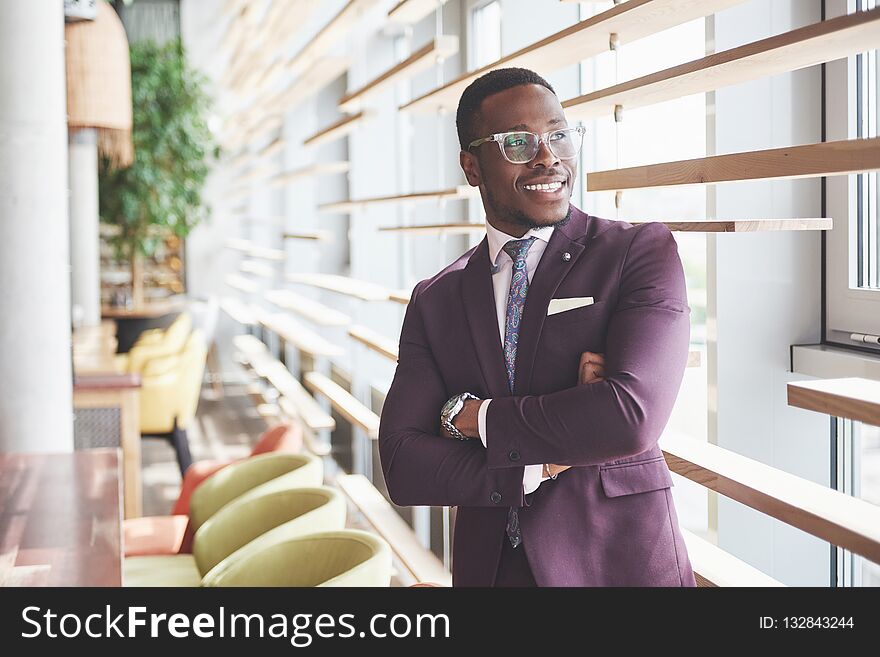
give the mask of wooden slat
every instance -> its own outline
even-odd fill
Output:
[[[652,222],[662,223],[674,232],[701,232],[705,233],[736,232],[751,232],[809,230],[830,230],[833,226],[832,218],[781,218],[777,219],[725,219],[679,220],[624,219],[634,225]],[[434,233],[460,234],[485,231],[485,223],[454,223],[452,224],[434,224],[424,225],[380,227],[379,231],[411,234]]]
[[[350,57],[328,56],[319,59],[308,69],[300,74],[289,86],[270,99],[265,101],[258,106],[260,111],[256,116],[257,125],[253,127],[254,135],[260,135],[273,127],[269,125],[264,126],[259,125],[270,117],[277,119],[344,74],[351,64]]]
[[[257,262],[251,260],[247,260],[240,263],[239,267],[241,271],[247,273],[265,278],[272,278],[275,273],[272,267],[266,264]]]
[[[602,116],[613,116],[616,105],[622,106],[624,111],[698,93],[702,93],[831,61],[875,48],[880,41],[880,8],[837,17],[764,39],[567,100],[561,104],[570,120],[587,120]]]
[[[337,475],[336,483],[378,533],[386,540],[397,558],[417,582],[426,582],[439,584],[443,586],[451,586],[451,575],[444,567],[441,561],[431,552],[421,545],[413,531],[369,480],[361,474],[347,475]]]
[[[787,383],[788,405],[839,417],[845,418],[874,425],[880,426],[880,381],[871,379],[853,377],[849,378],[828,379]]]
[[[331,241],[333,236],[331,232],[324,230],[315,230],[311,231],[305,230],[300,230],[293,232],[285,232],[282,237],[285,239],[308,240],[315,241]]]
[[[252,258],[258,258],[275,261],[283,261],[285,258],[285,253],[281,250],[255,246],[251,246],[247,252]]]
[[[258,157],[268,157],[276,154],[281,151],[285,143],[283,137],[279,136],[262,148],[259,152]]]
[[[315,438],[314,433],[321,430],[335,430],[335,420],[322,410],[303,387],[303,403],[286,396],[282,396],[277,400],[282,412],[288,418],[300,421],[311,430],[303,433],[304,444],[310,452],[318,456],[325,456],[330,454],[332,450],[330,445]],[[314,404],[317,409],[313,411],[302,407],[304,401],[309,405]],[[317,412],[321,413],[323,417],[319,420]],[[331,424],[327,425],[328,419]]]
[[[434,112],[440,110],[454,111],[464,89],[474,80],[490,70],[506,67],[526,67],[546,74],[609,50],[609,34],[616,34],[621,46],[667,29],[714,13],[739,3],[744,0],[629,0],[578,23],[474,71],[469,72],[444,85],[400,107],[402,111]]]
[[[699,586],[704,587],[782,587],[784,584],[719,548],[715,545],[682,528],[682,533],[690,560]]]
[[[325,213],[348,213],[363,207],[375,205],[395,203],[412,203],[416,202],[457,200],[476,197],[476,189],[466,185],[462,185],[449,189],[426,192],[421,192],[389,196],[367,198],[322,204],[318,206],[318,211]]]
[[[346,161],[329,162],[317,163],[291,171],[278,174],[269,182],[273,186],[282,186],[304,178],[348,172],[350,169],[350,163]]]
[[[366,301],[384,301],[389,299],[389,291],[380,285],[338,275],[310,273],[293,273],[286,276],[289,282],[317,287]]]
[[[294,320],[288,315],[284,313],[264,313],[258,319],[261,325],[275,333],[288,344],[303,352],[316,356],[336,357],[345,353],[343,348],[330,342],[317,333],[308,329]]]
[[[382,232],[396,232],[410,234],[434,234],[438,233],[447,234],[467,234],[477,232],[485,232],[485,223],[447,223],[445,224],[430,224],[407,226],[397,226],[381,227],[377,229]]]
[[[739,153],[620,169],[587,173],[587,192],[682,185],[842,175],[880,169],[880,137],[846,140]]]
[[[245,326],[252,326],[256,323],[254,315],[249,306],[232,297],[223,297],[220,302],[220,308],[235,321]]]
[[[412,290],[394,290],[389,293],[388,300],[405,305],[409,303],[411,296]]]
[[[314,146],[340,138],[356,129],[366,120],[373,116],[372,112],[362,111],[350,116],[345,117],[322,129],[307,138],[303,141],[303,145],[310,146]]]
[[[259,290],[259,286],[255,283],[241,276],[230,274],[225,277],[225,281],[228,286],[236,290],[246,293],[255,293]]]
[[[413,24],[437,10],[441,4],[445,4],[446,0],[400,0],[388,13],[388,19],[393,22],[404,24]]]
[[[305,373],[305,385],[307,389],[316,394],[321,394],[330,400],[332,406],[351,423],[361,428],[371,440],[377,440],[379,428],[379,416],[365,406],[346,390],[321,373],[314,371]]]
[[[381,92],[396,83],[409,78],[426,69],[438,62],[452,56],[458,52],[459,41],[457,36],[449,35],[441,35],[431,40],[408,57],[381,74],[363,86],[343,96],[340,100],[338,106],[341,112],[351,113],[359,111],[365,101]]]
[[[265,298],[270,302],[283,309],[292,311],[314,323],[325,326],[345,326],[351,323],[350,316],[311,299],[287,290],[274,290],[265,293]]]
[[[723,495],[808,533],[874,561],[880,561],[880,507],[809,481],[708,443],[667,435],[660,442],[670,470]]]
[[[236,238],[228,238],[225,243],[226,248],[243,252],[247,253],[253,247],[252,243],[248,240]]]
[[[396,362],[398,358],[398,345],[397,341],[386,337],[366,327],[359,325],[355,325],[350,327],[348,332],[351,337],[381,355]]]

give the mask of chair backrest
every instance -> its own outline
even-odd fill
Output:
[[[207,355],[207,344],[203,332],[199,329],[195,329],[191,334],[181,355],[181,367],[180,372],[178,406],[176,412],[176,418],[179,427],[186,428],[195,416],[200,396]]]
[[[297,424],[279,424],[266,430],[260,437],[250,452],[252,456],[272,452],[298,452],[302,449],[303,435],[302,427]]]
[[[266,492],[263,484],[229,503],[204,523],[195,534],[193,545],[193,555],[200,573],[204,576],[210,572],[212,576],[222,572],[237,560],[276,542],[312,533],[343,529],[346,517],[346,503],[340,491],[329,487],[289,488]]]
[[[323,463],[321,459],[309,454],[271,453],[248,458],[236,463],[231,464],[212,475],[196,488],[190,501],[190,517],[194,530],[198,530],[204,522],[228,503],[260,485],[273,482],[272,490],[288,487],[315,487],[323,484]]]
[[[334,587],[386,587],[390,585],[391,569],[391,551],[387,543],[376,535],[358,530],[346,529],[335,531],[311,534],[274,543],[237,560],[221,573],[203,580],[203,585],[211,586]]]
[[[154,358],[179,354],[184,348],[192,328],[192,319],[189,313],[182,312],[164,332],[159,340],[141,345],[135,345],[128,353],[127,367],[129,373],[140,373],[148,361]]]

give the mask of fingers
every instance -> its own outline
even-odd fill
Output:
[[[591,352],[584,352],[581,356],[579,366],[579,384],[589,384],[604,381],[605,368],[605,361],[602,354]]]

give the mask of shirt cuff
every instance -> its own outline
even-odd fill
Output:
[[[487,410],[491,399],[487,399],[482,402],[478,410],[478,431],[479,437],[484,447],[487,447],[486,436],[486,426]]]
[[[544,481],[550,477],[542,477],[543,468],[543,464],[532,464],[524,467],[523,482],[523,486],[524,494],[529,494],[537,490],[543,481]]]

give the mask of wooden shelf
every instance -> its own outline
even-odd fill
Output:
[[[239,267],[241,271],[247,273],[265,278],[274,278],[275,272],[272,267],[266,264],[252,261],[242,261]]]
[[[411,25],[418,22],[423,18],[437,10],[447,0],[400,0],[393,8],[388,11],[387,18],[392,22]]]
[[[269,157],[276,154],[282,150],[285,143],[283,137],[279,136],[273,140],[259,151],[258,157]]]
[[[281,186],[286,185],[294,181],[310,177],[348,172],[351,164],[347,161],[335,161],[331,162],[318,163],[291,171],[278,174],[269,181],[272,186]]]
[[[789,405],[837,417],[845,418],[873,425],[880,426],[880,381],[871,379],[853,377],[849,378],[829,379],[788,383],[787,388]]]
[[[332,241],[333,236],[331,232],[323,230],[312,230],[314,231],[300,230],[302,231],[290,232],[285,232],[282,237],[285,239],[307,240],[316,241]]]
[[[220,301],[220,308],[235,321],[245,326],[254,326],[256,322],[254,315],[250,308],[250,306],[233,297],[223,297]]]
[[[454,113],[462,92],[474,80],[490,70],[506,67],[523,67],[547,73],[579,62],[609,50],[609,34],[616,34],[621,45],[634,41],[695,19],[704,17],[739,3],[744,0],[705,0],[701,3],[690,0],[629,0],[541,40],[474,71],[469,72],[442,86],[400,107],[401,111],[434,112],[442,109]]]
[[[459,47],[459,41],[457,36],[447,35],[436,37],[414,52],[408,57],[360,88],[343,96],[339,102],[338,106],[341,111],[347,113],[353,113],[359,111],[365,101],[381,92],[397,82],[411,77],[437,63],[456,54]]]
[[[714,491],[801,530],[874,561],[880,561],[880,507],[777,469],[708,443],[667,435],[660,441],[670,470]]]
[[[366,120],[372,117],[373,113],[366,111],[362,111],[350,116],[345,117],[326,127],[320,130],[304,140],[302,145],[311,146],[315,146],[343,137],[357,128]]]
[[[411,296],[411,290],[395,290],[390,292],[389,291],[388,300],[405,305],[409,303]]]
[[[274,261],[283,261],[285,258],[285,253],[281,250],[255,246],[251,246],[247,252],[250,257]]]
[[[399,195],[369,198],[322,204],[318,206],[318,211],[324,213],[348,213],[367,206],[394,203],[409,203],[435,201],[439,202],[472,198],[477,194],[476,189],[466,185],[461,185],[455,188],[429,192],[421,192]]]
[[[285,89],[264,103],[261,108],[262,112],[257,115],[259,122],[263,122],[267,116],[272,117],[279,117],[311,96],[344,74],[351,65],[351,60],[347,57],[333,57],[327,56],[319,59],[309,68],[303,72],[298,74],[295,80]],[[256,134],[263,134],[268,128],[264,129],[258,124]]]
[[[702,93],[831,61],[875,48],[880,41],[880,8],[868,11],[861,11],[831,19],[728,50],[571,99],[562,103],[569,120],[587,120],[602,116],[614,116],[615,106],[622,106],[624,111],[698,93]]]
[[[831,218],[781,218],[779,219],[744,219],[670,220],[657,222],[665,224],[671,232],[736,233],[780,231],[832,230],[833,222]],[[625,220],[634,225],[648,223],[652,221],[647,219]]]
[[[335,421],[332,416],[325,412],[297,379],[292,378],[301,393],[299,398],[294,398],[283,394],[278,400],[278,404],[283,414],[289,418],[294,418],[303,422],[312,432],[304,432],[303,440],[307,450],[318,456],[325,456],[330,454],[332,450],[330,445],[314,438],[312,434],[324,430],[335,430]]]
[[[333,357],[344,355],[344,349],[298,323],[285,313],[264,313],[258,319],[261,325],[275,333],[283,340],[300,351],[314,356]]]
[[[467,234],[475,232],[485,232],[485,223],[448,223],[446,224],[434,224],[407,226],[395,226],[383,227],[377,228],[381,232],[394,232],[412,234]]]
[[[365,301],[383,301],[388,300],[389,296],[388,290],[379,285],[342,276],[329,274],[301,273],[288,274],[286,278],[289,282],[313,286],[335,292]]]
[[[697,582],[698,587],[784,587],[782,583],[759,570],[717,547],[717,546],[685,529],[681,529],[682,533]]]
[[[314,371],[306,373],[304,377],[306,388],[315,394],[320,394],[329,399],[333,408],[354,425],[361,428],[371,440],[377,440],[379,428],[379,416],[366,407],[346,390],[321,373]]]
[[[396,341],[386,337],[366,327],[358,325],[353,325],[348,330],[349,336],[374,351],[387,358],[396,362],[398,359],[398,344]]]
[[[587,173],[587,192],[607,191],[680,185],[842,175],[880,169],[880,137],[846,140],[739,153],[598,172]]]
[[[421,544],[412,529],[401,517],[387,500],[365,476],[357,474],[341,474],[336,477],[336,483],[374,529],[390,546],[395,556],[416,582],[433,583],[448,587],[452,584],[451,575],[436,556]]]
[[[253,244],[249,240],[234,238],[228,238],[225,243],[225,247],[234,250],[240,251],[246,253],[252,248],[253,248]]]
[[[275,290],[264,293],[265,298],[271,303],[279,307],[293,312],[316,324],[327,326],[348,326],[352,320],[345,314],[306,297],[287,290]]]
[[[248,293],[258,293],[259,287],[256,283],[238,275],[230,274],[225,277],[226,284],[230,287],[241,292]]]

